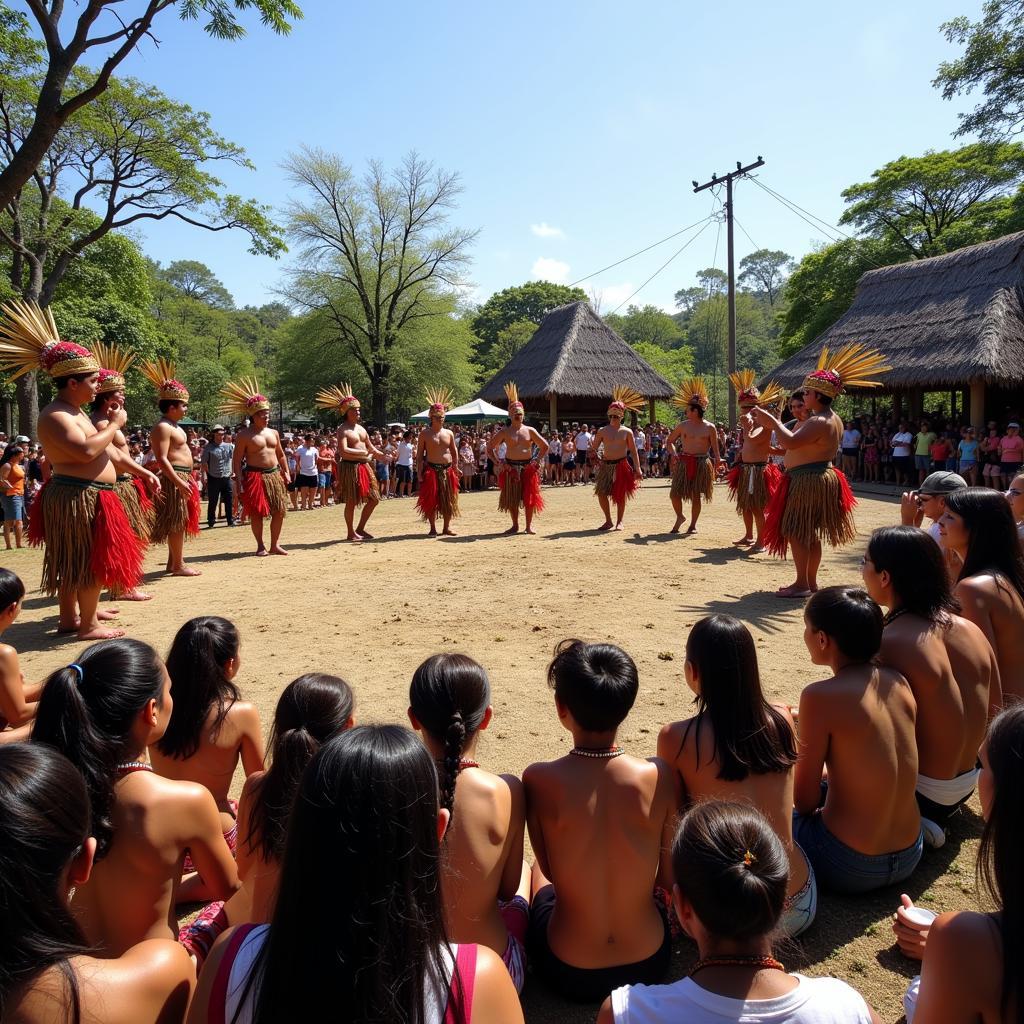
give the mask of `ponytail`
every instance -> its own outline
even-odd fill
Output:
[[[459,709],[455,709],[445,734],[445,754],[441,782],[441,805],[452,813],[454,809],[455,787],[461,767],[461,759],[467,735],[462,713]]]

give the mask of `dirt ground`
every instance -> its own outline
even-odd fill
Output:
[[[147,556],[148,604],[121,603],[119,624],[165,653],[179,625],[194,614],[219,614],[236,621],[242,636],[242,667],[237,680],[246,698],[257,702],[268,729],[277,695],[290,680],[311,669],[341,674],[355,689],[359,721],[405,721],[409,678],[422,659],[440,650],[465,651],[486,666],[492,683],[494,720],[478,746],[478,757],[490,770],[520,773],[531,761],[561,756],[571,746],[555,715],[544,671],[556,642],[566,637],[616,642],[632,655],[640,670],[641,692],[620,736],[629,753],[652,756],[660,725],[690,714],[690,696],[681,677],[687,629],[704,614],[721,611],[742,618],[756,638],[764,687],[770,698],[796,703],[802,686],[819,677],[803,646],[801,603],[773,597],[774,588],[791,581],[791,567],[764,555],[748,557],[729,545],[743,530],[722,486],[690,539],[667,534],[673,520],[665,480],[648,481],[627,510],[624,533],[596,534],[600,516],[590,488],[545,488],[546,511],[537,519],[538,536],[502,537],[509,520],[498,512],[496,492],[465,494],[457,537],[429,541],[409,499],[384,501],[369,524],[377,539],[359,546],[344,544],[341,511],[334,508],[289,514],[282,539],[291,556],[254,559],[250,529],[217,527],[187,546],[188,561],[204,574],[194,579],[162,577],[163,548]],[[902,1017],[901,996],[915,969],[892,944],[889,919],[899,901],[899,887],[870,898],[820,896],[817,921],[806,939],[780,951],[788,968],[842,977],[858,988],[887,1022]],[[54,635],[55,602],[39,593],[40,552],[4,551],[1,563],[19,573],[29,588],[21,617],[3,638],[20,652],[26,678],[35,679],[70,661],[83,645]],[[975,798],[944,849],[929,851],[905,891],[936,910],[975,906],[974,863],[981,823]],[[531,979],[523,1001],[530,1024],[573,1024],[594,1019],[595,1008],[568,1005]],[[822,583],[857,581],[863,542],[839,552],[825,551]],[[864,496],[857,515],[861,535],[899,518],[893,498]],[[674,949],[673,977],[681,976],[696,954],[686,941]]]

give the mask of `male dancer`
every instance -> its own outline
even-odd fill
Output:
[[[126,421],[126,411],[112,402],[108,408],[109,425],[98,431],[81,408],[95,398],[100,366],[94,355],[81,346],[61,340],[50,311],[15,299],[1,308],[6,317],[0,324],[0,364],[15,378],[34,369],[42,369],[53,378],[58,397],[39,414],[38,434],[53,473],[34,501],[29,533],[30,545],[46,544],[41,589],[59,598],[59,632],[76,630],[79,640],[102,640],[123,636],[125,631],[102,628],[99,621],[113,614],[98,611],[99,596],[104,587],[121,593],[137,587],[142,575],[143,548],[133,531],[114,491],[116,472],[109,453],[110,442]]]
[[[150,445],[160,473],[164,479],[164,485],[156,500],[156,516],[152,533],[152,543],[168,543],[167,572],[175,576],[196,577],[202,572],[186,565],[183,552],[185,540],[199,535],[200,495],[193,476],[193,458],[185,431],[177,425],[187,414],[190,394],[184,384],[174,378],[175,366],[161,358],[154,363],[143,363],[142,372],[156,389],[161,418],[150,432]]]
[[[674,458],[670,498],[677,519],[670,533],[678,533],[686,518],[682,509],[684,499],[691,502],[691,523],[685,535],[695,535],[703,499],[710,503],[713,499],[714,484],[721,461],[716,426],[704,422],[704,415],[709,403],[705,384],[702,377],[694,377],[680,383],[671,403],[685,411],[686,419],[672,430],[666,441],[671,463]],[[677,452],[676,443],[682,440],[682,454]],[[715,461],[713,467],[709,459],[712,455]]]
[[[416,505],[419,516],[430,524],[429,537],[437,537],[436,520],[439,511],[443,519],[442,534],[448,536],[456,535],[450,528],[451,519],[459,516],[459,489],[458,452],[453,431],[444,427],[444,417],[453,397],[450,391],[437,389],[427,392],[430,420],[430,427],[421,433],[418,442],[416,459],[419,470],[420,489]]]
[[[153,502],[147,488],[157,495],[161,489],[160,478],[139,464],[131,457],[127,440],[122,430],[118,429],[110,446],[110,454],[118,474],[115,490],[133,530],[145,549],[149,544],[155,515]],[[91,422],[99,431],[109,426],[108,408],[125,408],[125,373],[134,360],[133,354],[120,352],[115,346],[97,342],[93,350],[101,365],[95,399],[92,404]],[[152,595],[133,587],[130,591],[115,596],[120,599],[134,601],[150,600]]]
[[[263,557],[269,555],[263,539],[264,529],[263,518],[270,518],[270,555],[288,555],[279,540],[288,505],[287,484],[291,481],[279,432],[269,427],[270,402],[260,391],[256,379],[244,378],[237,383],[227,383],[221,391],[223,402],[218,412],[250,419],[250,425],[237,431],[232,462],[232,476],[243,481],[240,496],[243,507],[250,517],[250,525],[257,544],[256,556]]]
[[[536,429],[524,425],[524,406],[518,398],[517,387],[513,381],[504,385],[508,403],[508,411],[512,424],[494,432],[487,446],[488,455],[497,468],[499,488],[499,510],[509,512],[513,525],[503,533],[510,535],[519,533],[519,509],[525,509],[526,534],[535,534],[532,525],[534,515],[544,510],[544,503],[541,493],[538,467],[545,458],[549,445]],[[503,441],[506,445],[505,459],[500,460],[496,453]],[[534,457],[535,446],[538,452]]]
[[[622,425],[625,411],[640,412],[645,406],[643,396],[627,386],[619,385],[614,388],[612,401],[607,411],[609,424],[597,430],[593,437],[591,450],[599,459],[595,485],[595,492],[605,519],[598,531],[621,531],[626,502],[636,494],[643,478],[643,471],[632,430]],[[616,507],[616,520],[613,528],[610,507],[613,501]],[[632,461],[626,461],[627,453]]]
[[[763,393],[754,385],[754,371],[748,369],[730,374],[742,415],[739,422],[743,443],[739,458],[728,475],[729,497],[736,503],[738,515],[743,518],[745,529],[744,536],[732,543],[738,546],[753,545],[750,554],[763,553],[764,510],[778,483],[781,473],[777,466],[769,461],[772,435],[771,430],[755,421],[751,412],[759,405],[774,407],[782,396],[781,389],[775,381],[768,385]]]
[[[347,530],[346,540],[355,544],[374,537],[364,527],[380,501],[379,487],[371,460],[383,457],[383,453],[373,445],[365,429],[359,421],[361,413],[360,401],[352,393],[351,385],[343,384],[340,388],[336,386],[322,390],[317,394],[316,402],[319,407],[337,411],[344,418],[337,431],[337,458],[338,473],[335,498],[336,504],[344,504],[344,513]],[[354,511],[357,506],[363,506],[358,525],[354,526]]]
[[[832,400],[846,387],[866,388],[880,386],[867,375],[888,371],[880,354],[859,344],[849,344],[833,354],[823,348],[816,370],[806,376],[803,387],[808,418],[789,429],[776,416],[760,407],[752,411],[756,420],[775,432],[777,442],[785,451],[785,473],[766,508],[765,547],[783,559],[791,543],[797,579],[775,592],[781,598],[804,598],[817,591],[817,573],[822,553],[822,538],[835,547],[851,542],[856,535],[852,512],[856,501],[842,472],[831,465],[839,446],[844,424],[831,409]]]

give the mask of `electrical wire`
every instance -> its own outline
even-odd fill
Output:
[[[734,214],[733,216],[733,220],[748,239],[753,246],[755,250],[759,251],[760,248]]]

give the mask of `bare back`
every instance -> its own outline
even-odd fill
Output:
[[[1024,699],[1024,601],[1008,581],[1000,575],[981,573],[958,582],[954,591],[961,603],[963,616],[978,625],[995,651],[1004,704],[1008,698]]]
[[[258,799],[259,785],[266,776],[266,771],[258,771],[248,777],[243,787],[238,808],[238,841],[236,856],[239,877],[242,884],[240,889],[227,903],[225,909],[232,926],[244,923],[269,923],[273,914],[281,865],[278,859],[265,859],[257,836],[253,836],[250,844],[254,801]]]

